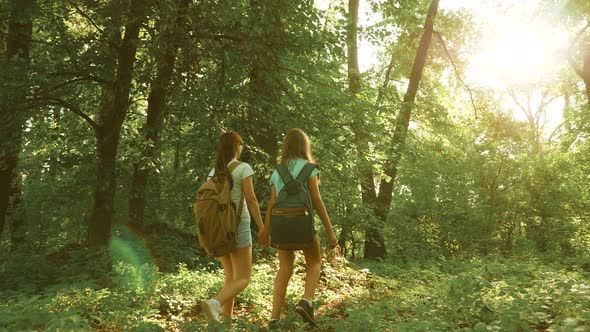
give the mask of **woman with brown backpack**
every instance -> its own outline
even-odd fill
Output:
[[[215,297],[201,303],[201,309],[210,320],[220,321],[222,315],[233,320],[233,310],[234,298],[247,287],[251,279],[252,263],[252,238],[250,230],[251,214],[259,229],[263,228],[262,220],[258,202],[254,192],[252,177],[254,172],[250,165],[239,161],[243,146],[243,141],[239,134],[229,131],[222,134],[216,148],[216,156],[215,167],[211,171],[208,178],[217,177],[220,181],[227,180],[231,186],[230,197],[237,211],[238,224],[235,236],[235,245],[229,253],[219,257],[223,267],[225,277],[223,287]]]

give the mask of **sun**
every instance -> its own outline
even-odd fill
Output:
[[[513,109],[513,119],[526,122],[526,117],[522,109],[523,105],[543,114],[542,118],[543,135],[548,137],[562,123],[562,112],[564,105],[562,99],[557,99],[539,109],[544,103],[541,99],[541,87],[548,78],[554,77],[561,66],[567,64],[567,47],[568,35],[557,27],[544,24],[528,24],[518,23],[512,24],[507,20],[491,29],[487,36],[483,36],[479,43],[481,47],[476,49],[469,63],[467,71],[467,80],[471,86],[486,88],[506,92],[503,98],[503,108]],[[529,92],[528,103],[523,100],[515,100],[514,94],[508,91],[515,88],[519,88]]]
[[[543,95],[549,84],[568,63],[567,59],[569,45],[572,39],[572,33],[565,30],[559,22],[558,11],[542,7],[541,0],[483,0],[479,1],[453,0],[441,0],[441,8],[447,12],[464,11],[471,15],[480,32],[470,47],[464,79],[470,88],[485,91],[491,91],[500,98],[501,110],[511,110],[513,118],[518,121],[527,121],[527,112],[537,112],[542,120],[541,126],[544,137],[553,137],[553,132],[559,128],[562,122],[562,114],[566,104],[563,98]],[[511,94],[514,89],[524,92]],[[529,110],[524,112],[523,107]]]
[[[559,65],[565,62],[567,36],[561,31],[550,26],[531,24],[501,24],[480,41],[480,45],[471,59],[467,72],[469,80],[477,84],[494,88],[500,88],[506,85],[518,85],[532,83],[551,75]]]
[[[550,61],[550,49],[551,45],[547,45],[540,37],[537,33],[528,28],[517,27],[512,31],[504,31],[497,39],[492,41],[490,49],[484,51],[482,57],[489,62],[490,67],[496,71],[500,77],[510,80],[519,79],[529,79],[535,76],[535,73],[544,70]],[[489,58],[485,59],[486,55]]]

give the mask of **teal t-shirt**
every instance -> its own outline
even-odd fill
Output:
[[[308,161],[304,159],[297,158],[297,159],[288,160],[287,164],[289,172],[295,179]],[[275,189],[276,195],[280,192],[284,185],[282,180],[276,169],[275,169],[270,178],[269,183],[270,185],[274,185]],[[309,179],[319,174],[319,171],[316,167],[310,174]]]

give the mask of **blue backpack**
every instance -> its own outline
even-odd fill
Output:
[[[316,234],[313,219],[313,208],[310,196],[307,182],[310,174],[319,165],[308,162],[294,179],[289,172],[286,164],[282,163],[276,166],[277,171],[284,184],[283,188],[277,195],[277,199],[271,211],[270,221],[271,223],[271,245],[277,249],[288,250],[298,250],[310,248],[313,243],[313,239]]]

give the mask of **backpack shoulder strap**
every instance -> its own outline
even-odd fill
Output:
[[[288,168],[285,163],[281,163],[277,165],[276,169],[281,179],[285,185],[290,182],[293,181],[293,177],[292,176],[288,170]]]
[[[228,167],[228,172],[231,174],[235,168],[241,164],[243,162],[235,160],[237,161],[232,162]],[[215,167],[213,170],[213,175],[209,176],[208,177],[208,178],[212,178],[216,176]]]
[[[240,198],[238,210],[237,209],[236,215],[238,219],[238,224],[241,219],[241,217],[243,206],[244,197],[243,190],[242,191]],[[242,164],[242,162],[236,160],[229,165],[228,170],[230,176],[234,169],[241,164]]]
[[[311,173],[314,169],[319,168],[317,164],[311,163],[308,162],[302,169],[299,173],[296,179],[302,183],[307,184],[307,181]]]
[[[228,172],[231,174],[235,168],[241,164],[243,162],[235,160],[237,161],[232,162],[228,167]]]

